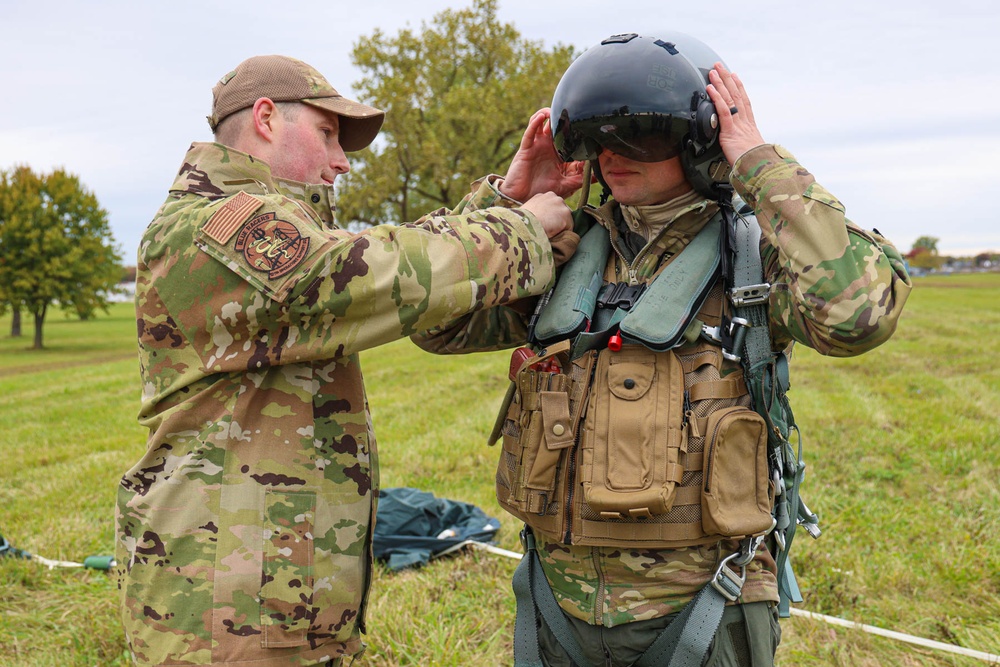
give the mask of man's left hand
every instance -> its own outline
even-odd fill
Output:
[[[747,151],[765,143],[755,121],[749,98],[741,81],[737,75],[728,71],[721,63],[717,63],[709,73],[710,84],[705,89],[715,106],[720,125],[719,143],[727,160],[731,165]]]

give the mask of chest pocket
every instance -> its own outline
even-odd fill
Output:
[[[585,501],[591,511],[605,520],[645,518],[668,513],[674,501],[674,488],[681,481],[683,470],[679,464],[680,453],[686,449],[686,439],[683,427],[683,371],[674,354],[653,352],[644,348],[630,346],[617,353],[599,355],[583,437],[581,477]]]

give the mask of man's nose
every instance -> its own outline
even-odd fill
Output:
[[[330,159],[329,166],[337,175],[349,173],[350,166],[345,152],[338,141],[332,149],[330,153]]]

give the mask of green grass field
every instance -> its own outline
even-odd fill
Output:
[[[803,435],[808,469],[803,495],[822,519],[823,537],[815,542],[802,532],[795,541],[794,562],[806,600],[798,607],[988,653],[1000,654],[1000,366],[1000,273],[920,278],[894,339],[868,355],[853,359],[825,359],[802,347],[794,352],[791,398]],[[46,351],[32,352],[29,328],[22,339],[9,339],[9,318],[0,318],[0,529],[13,545],[51,559],[80,561],[87,556],[113,553],[113,510],[117,481],[144,450],[144,434],[135,422],[140,397],[131,305],[118,305],[107,315],[85,323],[53,314],[45,329]],[[519,551],[517,522],[497,508],[492,488],[495,453],[484,444],[505,386],[506,353],[435,358],[402,341],[362,355],[380,450],[383,486],[412,486],[477,505],[501,520],[500,547]],[[509,583],[516,561],[474,552],[437,561],[420,570],[375,574],[365,665],[477,666],[510,665],[514,602]],[[116,613],[117,587],[104,571],[46,568],[34,560],[0,559],[0,665],[41,666],[129,665]],[[780,666],[982,665],[986,663],[793,616],[784,622]]]

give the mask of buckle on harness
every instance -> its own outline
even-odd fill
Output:
[[[740,570],[738,574],[728,566],[730,562],[739,557],[741,553],[735,553],[722,560],[719,566],[715,572],[710,583],[721,595],[731,602],[735,602],[739,597],[746,579],[746,565],[738,566]]]
[[[819,518],[811,511],[799,497],[799,516],[797,519],[797,524],[803,527],[810,536],[814,539],[818,539],[822,532],[818,524]]]
[[[740,550],[722,560],[716,570],[710,583],[722,596],[734,603],[739,597],[746,580],[746,567],[753,560],[760,545],[767,534],[744,539],[740,543]],[[738,573],[731,568],[730,563],[740,569]]]
[[[733,305],[738,308],[759,305],[767,303],[769,293],[771,285],[768,283],[761,283],[732,288],[729,292],[730,299]]]
[[[735,317],[730,320],[723,320],[722,326],[712,327],[702,324],[702,336],[721,346],[723,358],[737,363],[741,362],[741,355],[737,353],[743,348],[747,333],[747,329],[751,326],[749,321],[741,317]]]
[[[646,284],[633,285],[626,283],[610,283],[603,287],[598,296],[596,304],[598,308],[621,308],[628,311],[639,299],[646,289]]]
[[[530,551],[536,548],[535,543],[536,545],[534,534],[526,524],[519,533],[519,537],[522,548],[526,554]]]

